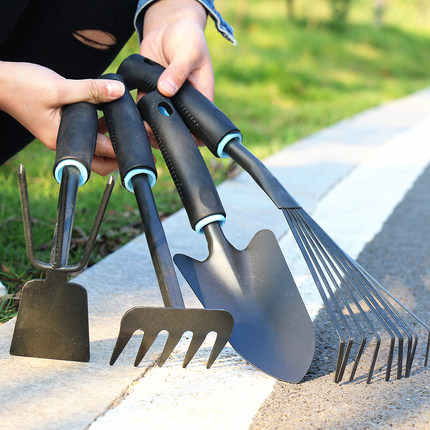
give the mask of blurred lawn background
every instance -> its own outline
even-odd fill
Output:
[[[214,68],[216,83],[216,103],[242,131],[245,145],[261,159],[298,139],[372,106],[401,97],[430,85],[430,0],[348,0],[342,0],[350,5],[348,21],[333,22],[330,5],[336,0],[252,0],[223,1],[217,0],[217,8],[234,28],[238,46],[233,46],[216,32],[212,20],[208,22],[207,37]],[[25,281],[43,276],[31,267],[26,256],[16,171],[20,162],[26,167],[37,257],[45,261],[49,259],[59,188],[52,176],[54,153],[48,150],[39,142],[35,142],[0,168],[0,280],[13,296]],[[91,262],[93,264],[143,231],[133,195],[123,189],[116,174],[117,181]],[[93,221],[106,180],[94,174],[89,182],[79,192],[70,262],[78,261]],[[162,215],[168,215],[180,208],[180,202],[160,155],[156,153],[159,179],[153,190]],[[218,183],[224,180],[234,167],[226,160],[215,160],[203,149],[205,158]],[[123,58],[139,50],[134,36],[108,71],[115,71]],[[15,300],[5,300],[1,306],[0,322],[15,313]],[[382,23],[375,20],[375,4],[385,5]],[[287,16],[288,3],[294,5],[294,16]]]

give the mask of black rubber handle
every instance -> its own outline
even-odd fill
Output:
[[[85,102],[64,106],[61,121],[57,138],[57,144],[56,155],[53,172],[58,182],[61,182],[62,167],[76,164],[81,172],[81,178],[80,185],[86,182],[90,176],[92,160],[95,152],[97,133],[97,110],[95,105]]]
[[[220,149],[219,144],[227,136],[231,135],[224,144],[222,152],[228,155],[251,175],[251,176],[276,205],[279,208],[297,208],[301,207],[260,160],[247,150],[241,143],[242,138],[239,131],[224,113],[189,83],[185,82],[176,95],[172,97],[173,104],[189,129],[196,137],[200,138],[215,156],[219,156]],[[149,92],[156,89],[159,76],[165,69],[160,65],[135,53],[124,60],[118,70],[128,87],[132,89],[138,88],[144,91]]]
[[[170,172],[188,215],[191,226],[195,229],[197,223],[203,219],[213,215],[221,215],[225,218],[225,212],[214,184],[205,162],[190,133],[169,99],[162,96],[157,90],[144,96],[138,103],[138,108],[144,120],[148,122],[153,131]]]
[[[116,156],[119,168],[122,183],[127,190],[132,191],[131,180],[133,173],[146,173],[155,179],[157,174],[149,140],[142,120],[135,103],[129,91],[125,91],[124,95],[120,98],[111,102],[101,106],[104,113],[109,133]],[[98,79],[113,79],[123,82],[123,80],[119,75],[113,74],[106,74]]]
[[[188,82],[186,81],[177,93],[172,97],[172,101],[175,108],[179,113],[189,130],[206,145],[213,154],[218,157],[218,146],[225,137],[231,134],[240,135],[240,131],[222,111]],[[119,67],[117,72],[123,77],[126,84],[130,90],[138,88],[143,91],[148,92],[154,91],[157,87],[157,83],[161,74],[165,69],[160,65],[138,54],[133,54],[125,59]]]

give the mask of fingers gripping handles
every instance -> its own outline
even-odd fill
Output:
[[[77,167],[80,173],[79,186],[83,185],[90,178],[92,160],[95,152],[97,133],[97,122],[98,120],[96,106],[86,102],[81,102],[64,107],[57,139],[57,148],[53,174],[58,183],[61,183],[62,174],[64,167]]]
[[[237,128],[223,112],[188,82],[187,80],[178,92],[171,99],[175,108],[180,114],[190,131],[205,144],[214,155],[223,158],[227,157],[223,150],[226,145],[233,139],[237,139],[240,143],[242,140],[242,136]],[[136,54],[130,56],[123,61],[118,70],[118,74],[122,76],[129,89],[138,89],[148,92],[156,90],[158,79],[165,69],[160,65],[140,55]]]
[[[133,192],[132,178],[137,175],[144,174],[148,176],[151,186],[155,184],[157,176],[154,162],[148,137],[143,123],[134,101],[130,93],[127,90],[122,97],[103,106],[103,109],[109,133],[116,156],[119,168],[122,183],[127,190]],[[101,79],[113,79],[123,81],[120,76],[113,74],[109,74],[101,77]]]
[[[225,219],[225,212],[210,174],[198,148],[181,118],[175,110],[172,103],[155,90],[142,98],[137,105],[142,116],[148,123],[153,131],[170,172],[188,215],[191,225],[196,231],[201,232],[204,226],[216,221],[224,223]]]

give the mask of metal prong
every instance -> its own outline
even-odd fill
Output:
[[[107,182],[93,225],[91,230],[82,256],[79,264],[75,266],[71,266],[70,270],[79,271],[85,268],[88,263],[97,238],[98,233],[113,189],[115,182],[113,176],[110,176]]]
[[[145,333],[140,345],[134,364],[135,367],[138,367],[140,363],[154,342],[157,336],[158,336],[158,332],[154,332],[156,333]]]
[[[112,365],[115,363],[119,356],[122,352],[133,334],[133,332],[125,332],[121,329],[118,336],[112,355],[110,361],[110,365]]]
[[[32,265],[36,268],[42,270],[46,270],[50,268],[50,265],[42,262],[36,258],[34,248],[34,242],[32,228],[30,209],[29,204],[28,191],[26,177],[26,172],[24,167],[21,163],[18,169],[18,173],[20,193],[22,211],[23,219],[24,233],[25,237],[26,247],[28,257]]]
[[[198,350],[203,343],[206,337],[206,335],[205,335],[194,333],[188,349],[182,365],[184,369],[187,366]]]
[[[217,333],[217,336],[214,344],[209,357],[206,367],[208,369],[210,368],[218,357],[221,352],[228,341],[228,338],[227,338],[219,333]]]
[[[182,336],[183,333],[175,333],[169,332],[169,335],[159,361],[159,367],[162,367],[173,351],[175,347],[180,340]]]

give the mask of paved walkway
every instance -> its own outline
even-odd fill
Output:
[[[0,420],[3,429],[165,429],[170,428],[207,429],[289,428],[294,422],[296,426],[312,428],[310,414],[319,416],[318,408],[326,418],[314,425],[320,426],[336,413],[350,413],[345,404],[320,402],[322,390],[341,400],[339,385],[332,383],[333,360],[327,360],[322,377],[310,379],[299,385],[281,384],[255,370],[227,346],[211,370],[205,368],[210,342],[198,354],[185,370],[180,365],[187,343],[185,338],[162,369],[154,366],[165,339],[159,340],[138,368],[132,366],[139,344],[139,339],[132,340],[113,367],[108,365],[122,314],[136,305],[160,306],[161,302],[144,236],[138,238],[74,279],[87,289],[89,296],[91,347],[91,363],[76,363],[9,356],[8,351],[15,321],[0,326],[0,383],[3,395],[0,404]],[[354,258],[382,231],[386,220],[392,215],[430,163],[430,90],[425,90],[400,100],[374,108],[313,135],[269,158],[267,164],[282,183],[324,229]],[[227,212],[226,237],[238,248],[244,248],[259,229],[270,228],[278,238],[310,313],[315,320],[318,340],[325,341],[319,321],[321,304],[282,215],[245,173],[219,186],[220,194]],[[183,210],[164,222],[172,253],[183,253],[202,260],[208,255],[205,240],[190,229]],[[429,373],[417,364],[416,375],[402,381],[397,395],[407,392],[409,397],[422,396],[411,391],[418,379],[430,390]],[[351,398],[379,393],[378,389],[391,390],[391,384],[378,380],[370,386],[348,385],[345,390],[351,390]],[[406,429],[413,424],[424,429],[427,419],[424,412],[402,423]],[[191,290],[182,282],[187,307],[200,306]],[[306,395],[308,408],[298,409],[293,398],[301,395]],[[353,422],[365,413],[366,401],[354,411]],[[327,358],[319,356],[324,349],[319,345],[314,362],[318,364]],[[352,428],[352,421],[343,421],[346,428]],[[340,420],[332,428],[343,427]],[[368,406],[378,402],[377,395]]]

